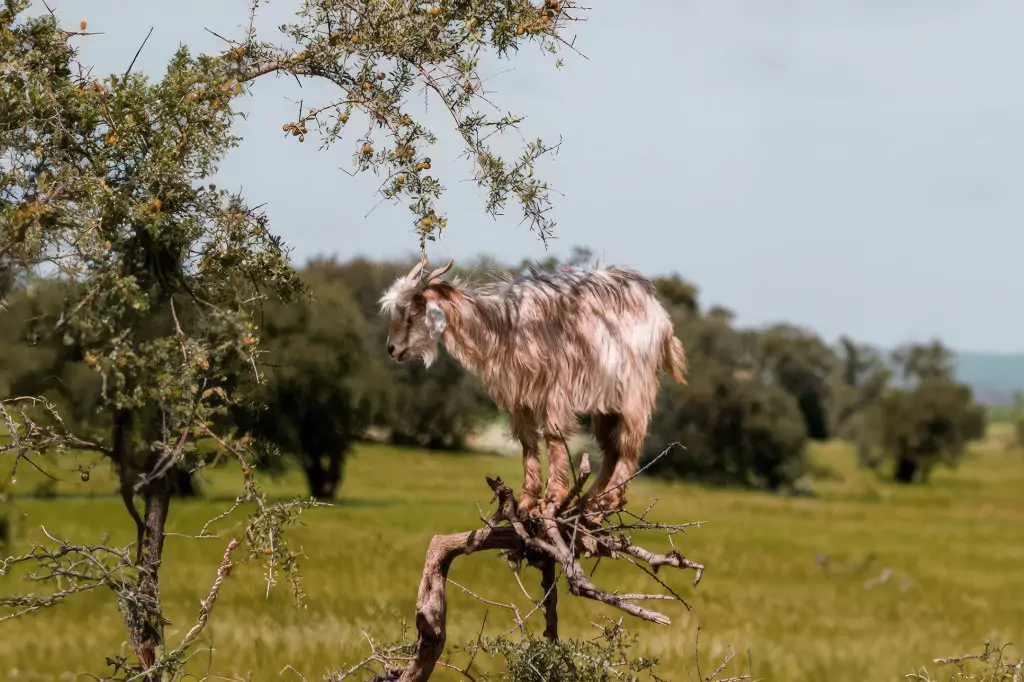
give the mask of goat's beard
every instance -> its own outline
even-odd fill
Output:
[[[429,369],[436,359],[437,355],[437,350],[436,345],[424,349],[421,354],[421,358],[424,364],[425,368]]]

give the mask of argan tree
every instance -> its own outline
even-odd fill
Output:
[[[176,648],[164,642],[160,578],[174,469],[190,470],[204,464],[196,445],[202,437],[216,442],[224,454],[240,459],[245,475],[245,500],[259,507],[246,532],[250,558],[264,557],[287,573],[295,559],[278,530],[292,509],[270,506],[255,490],[245,449],[210,424],[236,400],[223,381],[235,368],[255,366],[257,341],[247,302],[265,296],[289,296],[301,289],[278,239],[268,232],[265,219],[239,196],[204,182],[238,140],[230,131],[236,115],[231,108],[227,62],[179,49],[158,81],[130,71],[98,79],[76,61],[75,34],[61,29],[53,16],[26,17],[27,2],[10,0],[0,15],[0,39],[5,60],[0,126],[5,164],[0,220],[4,229],[1,247],[10,267],[29,272],[38,263],[48,263],[65,283],[66,295],[52,308],[35,317],[32,335],[43,343],[62,344],[101,380],[90,403],[104,428],[95,440],[66,435],[59,413],[39,398],[8,398],[2,405],[15,468],[57,454],[70,447],[109,458],[117,471],[127,522],[133,524],[134,549],[57,542],[4,561],[0,573],[29,563],[53,579],[52,593],[5,598],[0,603],[19,615],[62,602],[76,592],[106,587],[115,593],[135,659],[112,658],[116,671],[134,679],[162,680],[180,670],[189,637]],[[77,467],[86,481],[92,464],[87,459]]]

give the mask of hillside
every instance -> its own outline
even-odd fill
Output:
[[[1010,404],[1015,390],[1024,390],[1024,354],[1008,354],[965,352],[957,352],[957,377],[974,388],[979,399],[992,404]]]

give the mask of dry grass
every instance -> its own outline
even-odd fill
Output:
[[[689,574],[667,575],[695,609],[668,606],[673,626],[637,625],[646,653],[660,656],[668,680],[687,680],[695,672],[693,647],[698,624],[705,675],[731,644],[739,653],[735,670],[776,682],[898,680],[937,657],[981,649],[985,640],[1018,641],[1024,633],[1024,541],[1024,454],[980,447],[956,472],[940,472],[930,486],[900,488],[854,469],[852,452],[840,444],[818,447],[814,456],[843,479],[818,482],[819,499],[790,499],[641,480],[630,490],[631,506],[642,508],[654,497],[660,498],[657,517],[671,521],[703,520],[708,525],[692,532],[682,551],[709,568],[698,591],[688,588]],[[279,672],[289,663],[310,679],[363,657],[367,649],[363,630],[384,641],[398,636],[400,621],[412,615],[423,555],[431,534],[473,528],[489,497],[483,476],[498,474],[517,486],[522,473],[517,457],[430,454],[377,445],[360,447],[349,463],[342,504],[309,512],[295,534],[305,549],[304,575],[309,607],[295,610],[284,584],[267,599],[258,570],[238,570],[224,587],[207,634],[213,645],[212,672],[222,676],[251,675],[253,680],[297,679]],[[0,679],[76,679],[73,673],[102,673],[103,657],[123,649],[119,615],[107,595],[91,593],[50,612],[0,624]],[[16,500],[18,546],[40,537],[39,526],[77,541],[99,541],[107,531],[127,543],[132,526],[110,491],[110,478],[97,470],[88,484],[65,474],[56,500]],[[170,641],[178,640],[193,622],[233,527],[222,523],[219,541],[170,537],[163,579]],[[491,600],[527,602],[498,556],[474,555],[457,561],[450,577]],[[450,643],[474,638],[486,607],[452,588],[449,613]],[[566,596],[560,602],[563,636],[592,635],[591,621],[612,611]],[[230,502],[210,500],[173,504],[171,531],[191,534]],[[605,561],[594,576],[599,584],[640,592],[647,577]],[[233,499],[232,477],[216,471],[206,483],[207,496]],[[280,495],[303,494],[301,478],[293,472],[271,487]],[[25,468],[10,493],[30,493],[40,479]],[[491,608],[488,631],[510,627],[506,612]],[[27,588],[7,577],[0,580],[0,594]],[[194,659],[196,673],[205,672],[209,655]],[[529,572],[527,585],[537,592],[540,577]],[[442,672],[435,679],[457,679]]]

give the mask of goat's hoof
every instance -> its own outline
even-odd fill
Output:
[[[563,505],[565,501],[565,496],[562,497],[547,495],[542,504],[541,509],[542,515],[546,517],[553,517],[557,516],[560,509]]]
[[[518,514],[521,520],[526,520],[530,518],[536,518],[540,515],[540,511],[537,498],[528,496],[524,496],[519,499],[517,507]]]
[[[600,527],[604,521],[610,514],[610,510],[606,509],[599,501],[591,500],[580,506],[578,511],[584,523],[590,525],[595,528]]]

